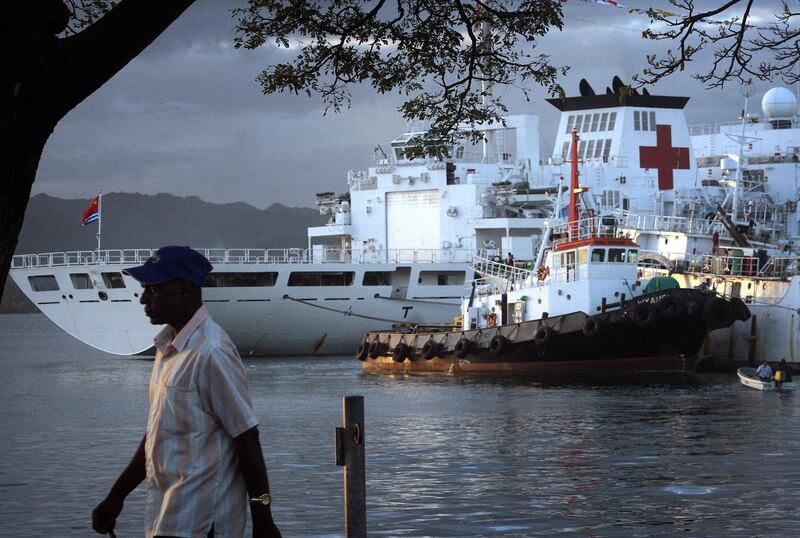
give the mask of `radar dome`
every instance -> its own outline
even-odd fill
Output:
[[[781,87],[777,87],[769,90],[762,98],[762,109],[765,116],[770,120],[780,118],[790,118],[794,117],[797,111],[797,102],[795,96],[789,89]]]

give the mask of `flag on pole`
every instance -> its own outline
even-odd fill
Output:
[[[98,220],[100,215],[99,210],[99,194],[91,202],[84,212],[82,217],[82,221],[81,226],[85,226],[90,223]]]

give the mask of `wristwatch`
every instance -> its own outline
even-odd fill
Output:
[[[249,499],[250,503],[262,505],[268,507],[271,505],[271,497],[269,493],[265,493],[256,497],[252,497]]]

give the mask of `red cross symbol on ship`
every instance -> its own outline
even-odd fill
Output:
[[[640,146],[640,168],[657,168],[659,190],[671,190],[673,186],[673,169],[690,169],[689,147],[672,147],[670,125],[656,125],[656,146]]]

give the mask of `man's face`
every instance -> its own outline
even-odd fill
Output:
[[[155,284],[142,283],[144,290],[139,302],[144,306],[145,315],[150,318],[151,324],[158,325],[165,324],[175,326],[177,322],[183,320],[187,304],[187,298],[186,293],[187,283],[180,280],[171,280]]]

